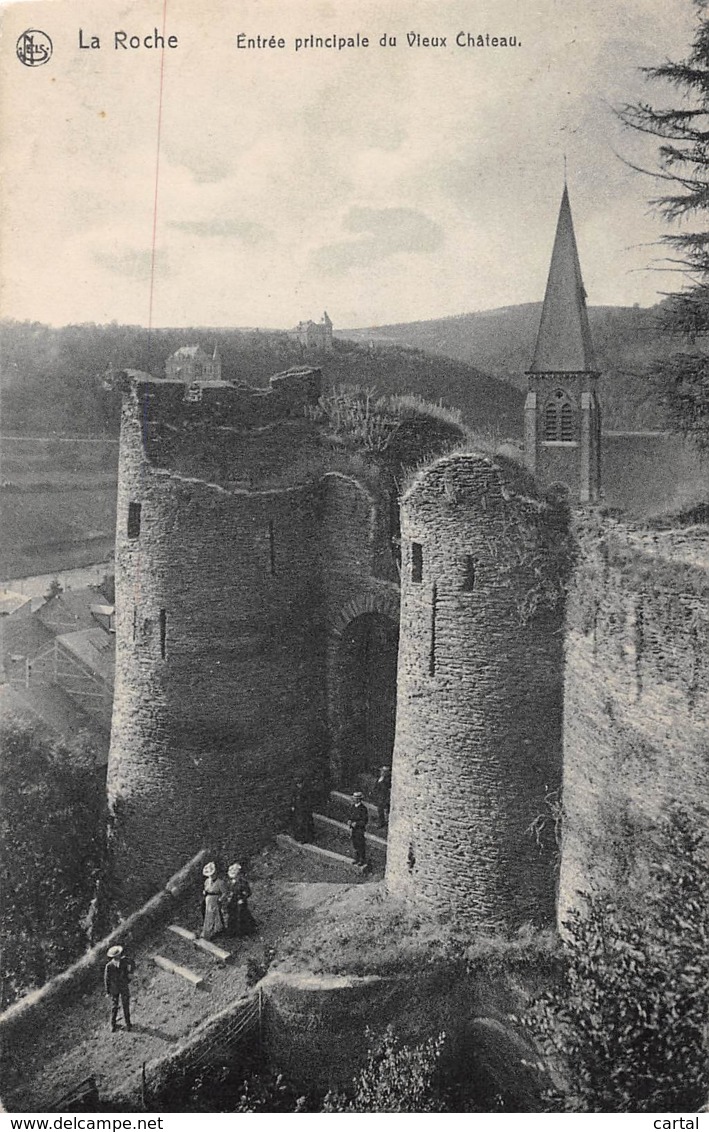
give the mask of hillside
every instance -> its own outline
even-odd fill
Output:
[[[541,313],[541,303],[533,303],[435,320],[340,331],[342,335],[360,342],[405,345],[467,363],[522,390],[526,388],[525,372],[531,361]],[[670,345],[660,336],[657,325],[660,308],[606,307],[589,307],[590,323],[601,375],[600,390],[606,427],[612,429],[648,429],[664,427],[663,411],[657,404],[645,374],[650,360],[669,352]]]
[[[211,353],[216,344],[222,357],[224,379],[252,385],[265,385],[270,375],[294,365],[321,365],[326,385],[357,384],[374,388],[378,394],[412,393],[433,401],[441,400],[461,410],[466,423],[478,429],[517,434],[521,427],[522,396],[505,382],[484,374],[456,358],[430,356],[397,343],[372,347],[339,339],[330,353],[307,351],[281,331],[205,330],[197,328],[149,331],[140,327],[83,325],[55,329],[36,323],[5,323],[2,327],[2,375],[3,433],[34,435],[118,435],[118,396],[103,388],[102,376],[109,369],[136,368],[161,376],[166,358],[181,345],[198,343]]]
[[[508,383],[482,374],[466,363],[395,344],[373,347],[340,340],[328,354],[306,351],[283,332],[178,330],[149,331],[137,327],[85,325],[55,329],[35,323],[6,323],[2,328],[2,456],[0,462],[0,519],[5,535],[0,561],[0,577],[7,579],[80,566],[106,559],[112,550],[115,522],[119,395],[104,386],[103,375],[110,369],[134,368],[162,375],[166,357],[181,345],[199,343],[211,353],[216,343],[222,356],[224,378],[252,385],[264,385],[272,374],[303,363],[322,366],[325,390],[345,384],[374,389],[377,395],[413,394],[436,403],[440,400],[460,410],[464,422],[479,432],[512,438],[521,432],[523,395]]]

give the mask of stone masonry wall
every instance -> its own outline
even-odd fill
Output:
[[[402,592],[396,739],[386,880],[390,890],[450,912],[478,932],[515,931],[523,922],[554,923],[556,890],[555,847],[546,821],[539,844],[531,827],[549,813],[546,798],[559,790],[561,777],[563,604],[556,576],[565,568],[558,549],[567,546],[563,514],[529,494],[532,482],[520,470],[506,469],[486,458],[472,455],[442,458],[417,478],[402,503]]]
[[[577,892],[598,888],[637,902],[647,881],[647,864],[673,805],[677,804],[706,820],[709,791],[709,530],[655,532],[626,529],[611,520],[599,520],[592,515],[578,520],[578,534],[582,550],[569,605],[566,635],[564,798],[564,829],[560,900],[561,917],[577,902]]]
[[[232,858],[252,851],[281,826],[294,775],[305,772],[315,784],[322,776],[324,729],[322,618],[319,597],[319,491],[317,482],[289,483],[263,491],[228,488],[174,471],[150,459],[152,441],[142,444],[149,427],[144,418],[142,391],[138,386],[126,397],[122,428],[117,529],[117,667],[112,742],[109,764],[109,800],[114,819],[113,856],[115,874],[124,881],[122,904],[129,907],[163,880],[185,856],[210,842]],[[311,428],[304,420],[281,434],[282,447],[290,437],[292,458],[300,452],[301,429]],[[130,529],[130,504],[140,504],[139,533]],[[221,437],[204,430],[201,441],[209,459],[209,441],[217,448]]]

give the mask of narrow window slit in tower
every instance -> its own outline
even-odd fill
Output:
[[[141,505],[139,502],[131,501],[128,507],[127,534],[129,539],[136,539],[140,536],[141,522]]]
[[[465,559],[465,570],[462,588],[464,592],[472,592],[475,587],[475,582],[476,566],[474,556],[467,555]]]
[[[165,660],[166,654],[166,641],[167,619],[166,610],[161,608],[159,616],[160,640],[160,648],[161,658]]]
[[[132,631],[132,638],[134,642],[136,640],[137,630],[137,606],[134,605],[133,608]]]
[[[269,537],[269,553],[270,573],[273,577],[276,575],[275,537],[274,530],[274,524],[272,520],[270,520],[268,529]]]
[[[422,544],[416,542],[412,542],[411,547],[411,579],[412,583],[421,584],[423,576],[423,555]]]
[[[437,602],[437,587],[435,583],[432,588],[431,621],[430,654],[429,652],[429,675],[435,675],[436,661],[436,624]]]

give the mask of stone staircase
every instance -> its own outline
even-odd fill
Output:
[[[367,854],[370,868],[364,871],[353,864],[348,820],[353,801],[352,795],[338,791],[331,791],[324,807],[325,812],[314,812],[315,843],[301,843],[286,834],[279,835],[279,844],[329,867],[338,874],[338,878],[350,882],[369,878],[380,879],[384,872],[386,860],[386,830],[379,829],[376,805],[366,803],[369,814],[369,826],[366,834]]]
[[[363,869],[353,864],[348,820],[353,801],[352,795],[338,791],[331,791],[323,808],[327,812],[314,814],[315,843],[300,843],[287,834],[277,836],[279,846],[303,861],[303,869],[329,880],[350,883],[382,877],[385,869],[387,844],[386,831],[379,828],[376,806],[366,802],[369,813],[369,827],[366,833],[367,852],[369,868]],[[170,923],[165,929],[151,958],[156,966],[197,989],[206,989],[221,969],[238,957],[240,941],[220,938],[215,942],[202,939],[196,931],[178,923]]]
[[[179,924],[174,923],[167,926],[159,945],[159,950],[152,955],[153,962],[159,967],[198,988],[203,987],[210,976],[214,974],[225,964],[230,962],[233,956],[232,952],[217,944],[200,938],[197,933]]]

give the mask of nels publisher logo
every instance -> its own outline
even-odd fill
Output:
[[[36,67],[47,63],[51,57],[53,49],[52,41],[48,35],[39,29],[27,29],[18,38],[16,48],[17,56],[21,63],[29,67]]]

